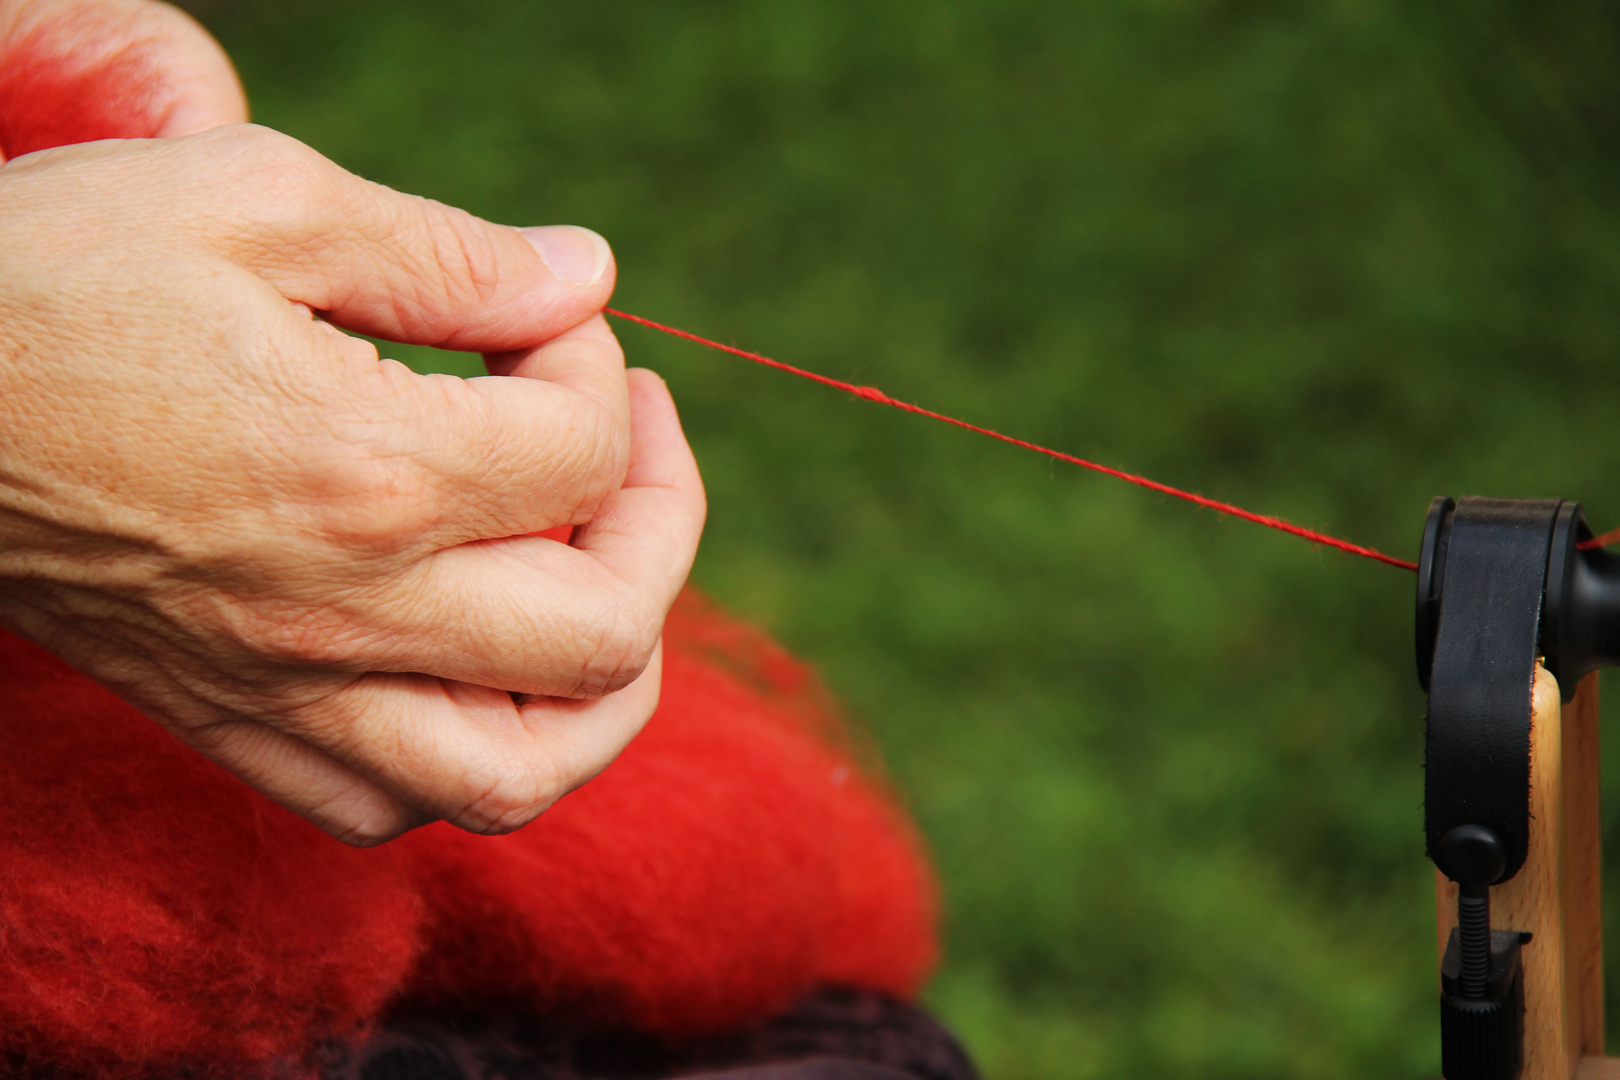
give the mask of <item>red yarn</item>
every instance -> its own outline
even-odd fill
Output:
[[[179,745],[112,695],[20,639],[0,634],[0,973],[0,1059],[56,1066],[63,1076],[145,1077],[191,1068],[201,1075],[238,1075],[272,1059],[295,1059],[321,1037],[357,1032],[388,1007],[513,1007],[567,1013],[674,1036],[727,1029],[774,1012],[817,985],[840,983],[912,995],[935,958],[933,885],[914,835],[902,817],[826,734],[838,726],[807,670],[761,636],[687,596],[669,620],[662,705],[642,736],[607,771],[516,835],[488,839],[434,826],[372,852],[346,848],[262,799]]]
[[[73,10],[33,29],[0,51],[0,160],[51,147],[108,138],[147,138],[157,135],[163,119],[160,104],[164,88],[158,72],[138,45],[108,50],[93,47],[103,29],[88,10]]]
[[[1608,546],[1620,540],[1620,529],[1615,529],[1579,543],[1576,546],[1582,550],[1588,550]]]
[[[877,387],[854,384],[817,373],[759,354],[728,345],[636,315],[608,308],[604,312],[618,318],[826,385],[861,398],[945,423],[1142,487],[1189,502],[1201,507],[1280,531],[1311,542],[1415,572],[1418,564],[1291,523],[1281,518],[1259,513],[1088,460],[891,397]]]

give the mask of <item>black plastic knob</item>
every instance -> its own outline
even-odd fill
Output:
[[[1436,866],[1449,878],[1466,887],[1481,888],[1496,883],[1506,869],[1507,859],[1506,851],[1499,837],[1489,829],[1473,824],[1455,826],[1445,834],[1433,855]]]

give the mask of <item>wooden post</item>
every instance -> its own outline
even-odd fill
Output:
[[[1602,824],[1600,806],[1598,675],[1593,671],[1580,682],[1575,698],[1561,712],[1564,759],[1566,940],[1567,965],[1576,1045],[1583,1056],[1582,1070],[1594,1078],[1606,1075],[1620,1079],[1620,1061],[1606,1066],[1602,902]],[[1598,1069],[1589,1072],[1584,1062],[1589,1061]]]
[[[1597,673],[1586,676],[1569,706],[1561,707],[1556,680],[1538,665],[1534,689],[1531,741],[1531,829],[1527,862],[1512,880],[1491,890],[1492,926],[1534,934],[1522,951],[1526,998],[1524,1080],[1620,1080],[1620,1059],[1605,1059],[1603,996]],[[1456,885],[1437,872],[1438,937],[1441,954],[1456,922]]]

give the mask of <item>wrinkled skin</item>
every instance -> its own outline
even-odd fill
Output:
[[[167,79],[159,140],[111,140],[25,154],[0,166],[0,624],[38,642],[123,695],[178,738],[346,842],[373,844],[437,817],[482,833],[515,829],[604,767],[638,731],[657,703],[661,622],[689,569],[705,514],[701,484],[666,389],[651,372],[631,371],[599,312],[613,288],[613,258],[599,236],[570,226],[517,230],[362,181],[290,138],[248,125],[236,77],[215,42],[178,10],[135,0],[0,2],[0,64],[9,40],[67,9],[101,20],[103,45],[133,34]],[[417,375],[338,329],[486,354],[492,377],[469,380]],[[577,524],[571,544],[526,534]]]

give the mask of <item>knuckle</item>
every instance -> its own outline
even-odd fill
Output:
[[[307,459],[292,511],[305,518],[305,525],[322,538],[352,553],[389,554],[411,545],[441,522],[449,507],[449,492],[408,454],[338,446],[325,456]]]
[[[543,763],[515,759],[498,764],[486,785],[455,814],[448,817],[452,824],[467,831],[487,835],[498,835],[518,830],[550,808],[566,790],[555,770]]]
[[[623,423],[605,406],[581,397],[564,436],[566,448],[558,469],[558,485],[575,493],[573,512],[576,524],[589,520],[601,503],[622,486],[628,470],[630,454],[630,434]]]
[[[637,598],[622,597],[609,618],[605,619],[594,637],[580,680],[580,696],[595,697],[612,693],[633,683],[645,670],[657,645],[662,629],[662,614]]]
[[[300,668],[344,668],[354,664],[367,637],[343,614],[329,607],[302,606],[284,603],[243,605],[238,611],[236,632],[260,657],[276,665]]]
[[[412,827],[413,823],[403,813],[379,807],[359,807],[349,803],[324,805],[306,816],[335,839],[349,846],[360,848],[375,847],[397,838]]]
[[[403,272],[394,275],[390,314],[413,335],[437,344],[456,321],[456,312],[491,308],[502,292],[501,258],[492,227],[471,214],[424,197],[397,192],[368,182],[350,191],[350,203],[363,212],[350,214],[342,224],[350,246],[386,248],[390,262]]]
[[[203,135],[203,148],[219,165],[223,185],[218,189],[228,201],[230,215],[245,215],[260,230],[279,241],[311,231],[311,214],[324,218],[343,211],[341,179],[345,174],[314,149],[291,137],[262,126],[243,124],[221,128]]]
[[[464,211],[425,198],[413,197],[409,203],[429,240],[436,268],[443,272],[445,285],[452,291],[451,302],[458,306],[483,306],[495,300],[501,286],[499,269],[501,260],[493,231],[487,223]]]
[[[289,187],[298,187],[319,176],[324,159],[314,150],[290,136],[259,125],[241,124],[218,129],[205,135],[206,145],[228,163],[238,181],[274,179],[282,181]]]

